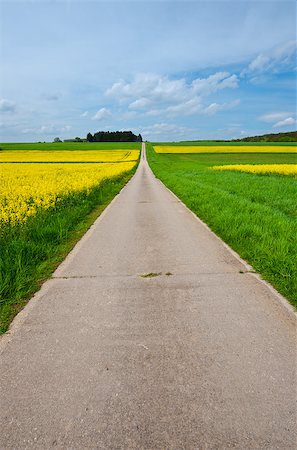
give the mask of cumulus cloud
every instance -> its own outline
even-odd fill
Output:
[[[87,117],[89,113],[88,111],[84,111],[80,116],[81,117]]]
[[[176,79],[170,79],[169,77],[148,73],[137,74],[132,82],[126,82],[122,80],[114,84],[105,92],[106,96],[113,97],[121,103],[129,103],[129,109],[136,110],[143,110],[147,116],[155,116],[163,114],[168,116],[175,115],[192,115],[196,113],[202,113],[206,107],[203,106],[204,98],[220,90],[227,89],[234,89],[238,87],[238,77],[234,74],[227,72],[218,72],[205,78],[196,78],[191,82],[187,82],[184,78]]]
[[[136,75],[133,81],[129,83],[122,80],[113,84],[110,88],[106,90],[106,95],[120,100],[125,99],[131,99],[140,100],[145,98],[148,101],[171,101],[184,95],[184,92],[186,88],[186,84],[184,79],[175,80],[171,80],[167,77],[149,73],[142,73]]]
[[[289,117],[285,119],[278,122],[273,125],[273,128],[277,128],[281,127],[294,125],[296,124],[296,120],[292,117]]]
[[[15,102],[2,98],[4,99],[0,99],[0,112],[7,113],[12,113],[16,111],[16,104]]]
[[[104,120],[110,117],[111,115],[111,111],[104,107],[100,109],[92,116],[92,120],[97,120],[99,121]]]
[[[291,40],[275,48],[271,52],[267,53],[262,53],[256,56],[250,63],[241,73],[242,76],[259,74],[268,73],[266,72],[275,73],[279,73],[288,70],[292,70],[296,69],[296,52],[297,44],[296,40]]]
[[[105,92],[107,96],[115,97],[120,100],[125,98],[130,99],[135,98],[136,100],[129,106],[134,107],[143,107],[155,101],[162,102],[172,102],[189,100],[195,95],[206,96],[221,89],[238,87],[238,80],[236,75],[231,75],[227,72],[219,72],[206,78],[200,78],[194,79],[191,83],[187,83],[184,78],[178,79],[170,79],[166,76],[157,75],[157,74],[144,73],[136,75],[133,81],[129,83],[122,80],[114,84]]]

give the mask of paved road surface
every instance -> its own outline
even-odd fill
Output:
[[[144,156],[135,176],[95,224],[15,322],[12,333],[1,339],[0,449],[46,448],[151,449],[296,449],[294,430],[296,418],[296,363],[294,314],[287,312],[270,290],[248,273],[239,273],[246,268],[151,174]],[[140,276],[151,272],[160,274],[154,278]]]

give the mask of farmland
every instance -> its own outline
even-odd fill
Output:
[[[0,163],[20,163],[24,162],[29,163],[33,162],[50,163],[65,163],[69,162],[74,163],[86,163],[88,162],[109,163],[129,162],[138,160],[139,151],[135,150],[121,150],[113,151],[100,150],[94,151],[83,150],[79,151],[75,150],[71,151],[47,151],[25,150],[21,151],[15,150],[5,151],[0,152]]]
[[[294,175],[296,171],[296,147],[289,145],[243,145],[221,146],[214,152],[215,146],[202,146],[196,151],[182,142],[182,146],[166,144],[164,150],[160,144],[156,145],[157,153],[152,145],[148,147],[148,160],[153,171],[165,184],[217,234],[254,267],[255,270],[261,273],[262,277],[270,282],[295,305],[297,304],[297,271],[295,255],[297,243],[297,213],[296,208],[297,184]],[[276,164],[287,168],[288,175],[276,173]],[[239,170],[233,164],[245,166],[245,171]],[[254,169],[262,165],[262,173],[257,173],[260,169]],[[215,166],[220,166],[220,170],[213,170]],[[249,173],[251,166],[255,168]],[[271,165],[275,168],[268,170]],[[190,148],[190,153],[185,149]]]
[[[240,148],[240,153],[296,153],[296,147],[292,145],[259,145],[241,145],[240,147],[237,145],[230,145],[226,144],[222,145],[214,145],[212,142],[212,145],[160,145],[155,145],[154,149],[156,153],[179,153],[177,154],[185,153],[189,154],[190,153],[238,153],[238,149]]]
[[[0,331],[4,332],[12,318],[23,306],[28,298],[54,269],[84,232],[134,173],[139,156],[139,144],[126,145],[120,144],[76,144],[72,145],[56,144],[0,144],[0,181],[1,185],[0,202],[0,245],[1,249],[0,260]]]
[[[227,170],[244,172],[249,173],[266,174],[264,175],[274,174],[287,175],[297,177],[297,164],[233,164],[231,165],[213,166],[212,169],[215,170],[223,170],[223,171]]]
[[[21,151],[27,150],[44,151],[42,152],[51,151],[95,151],[99,150],[104,151],[139,150],[140,148],[139,143],[129,142],[113,143],[115,142],[106,142],[102,143],[98,142],[91,143],[85,142],[81,143],[77,142],[61,142],[57,143],[49,142],[39,143],[41,142],[29,143],[21,143],[0,143],[0,147],[1,151],[10,151],[14,150]]]

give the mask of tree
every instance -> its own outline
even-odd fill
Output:
[[[93,137],[89,132],[86,139],[90,142],[137,142],[138,138],[136,135],[135,135],[130,131],[116,131],[112,132],[108,131],[101,131],[94,133]]]
[[[137,142],[142,142],[143,140],[141,135],[140,133],[137,137]]]
[[[87,141],[89,142],[93,142],[94,139],[92,134],[89,132],[87,135]]]
[[[60,138],[59,137],[55,137],[53,142],[56,143],[62,142]]]

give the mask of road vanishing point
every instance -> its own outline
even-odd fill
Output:
[[[294,311],[266,284],[260,281],[235,254],[200,221],[154,176],[147,164],[144,143],[141,160],[135,175],[94,224],[47,282],[16,318],[9,332],[1,338],[0,448],[5,449],[192,449],[199,450],[222,449],[296,449],[296,324]]]

